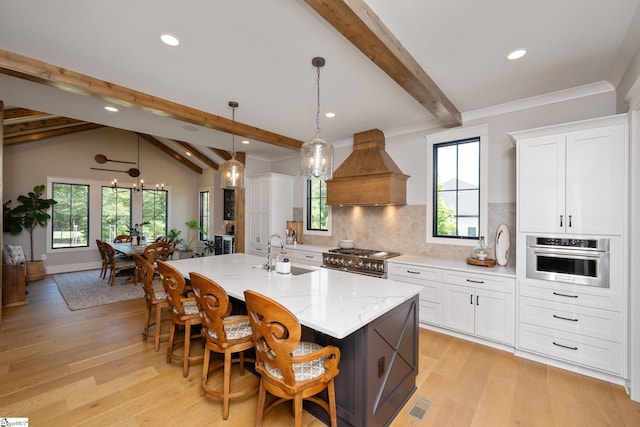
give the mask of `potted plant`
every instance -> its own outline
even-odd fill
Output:
[[[51,216],[47,211],[57,202],[52,199],[46,199],[42,197],[45,189],[45,185],[36,185],[33,190],[26,195],[20,195],[17,200],[20,205],[10,210],[7,205],[9,202],[4,206],[4,218],[9,222],[2,228],[13,235],[17,235],[24,229],[30,234],[30,260],[26,264],[26,280],[29,281],[41,280],[46,274],[43,260],[34,260],[33,239],[33,233],[37,226],[46,226]]]
[[[146,221],[139,224],[136,223],[132,228],[131,226],[127,228],[128,233],[131,237],[132,244],[133,244],[134,236],[136,239],[136,244],[140,246],[140,240],[141,236],[143,233],[143,227],[146,225],[150,224],[150,222]]]

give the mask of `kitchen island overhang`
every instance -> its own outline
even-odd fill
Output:
[[[365,426],[370,425],[388,425],[415,390],[415,380],[418,369],[418,296],[421,286],[322,268],[305,267],[313,271],[298,275],[284,275],[262,268],[263,257],[239,253],[228,255],[183,259],[169,262],[187,278],[192,271],[198,272],[214,280],[227,291],[230,297],[244,302],[244,290],[251,289],[278,301],[294,313],[313,340],[322,345],[333,344],[341,349],[340,375],[336,378],[336,391],[339,425]],[[312,405],[304,407],[326,422],[326,414]]]

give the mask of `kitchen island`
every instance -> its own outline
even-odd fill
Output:
[[[388,425],[415,390],[415,379],[418,368],[418,295],[421,288],[416,285],[321,268],[306,267],[302,270],[294,264],[292,270],[295,274],[284,275],[262,268],[266,258],[239,253],[222,256],[184,259],[169,262],[186,277],[194,270],[214,280],[226,290],[230,297],[240,301],[244,300],[244,290],[251,289],[278,301],[295,314],[303,327],[303,339],[317,342],[322,345],[334,344],[341,349],[340,373],[335,381],[339,426]],[[311,404],[304,407],[327,423],[328,419],[324,412]]]

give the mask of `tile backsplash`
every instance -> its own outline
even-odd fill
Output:
[[[332,207],[332,237],[304,235],[304,244],[332,247],[337,247],[340,239],[353,239],[358,247],[391,251],[409,255],[416,255],[448,260],[464,260],[469,255],[471,248],[466,246],[431,244],[426,244],[426,205],[409,205],[403,206],[369,207]],[[506,224],[510,229],[511,247],[510,265],[515,265],[515,231],[516,209],[515,203],[490,203],[488,207],[488,232],[485,237],[485,242],[495,250],[495,235],[497,227],[501,224]],[[294,220],[302,221],[302,208],[294,208]]]

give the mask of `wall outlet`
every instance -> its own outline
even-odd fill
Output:
[[[41,256],[41,260],[45,261],[47,256],[45,255],[47,254],[42,254]]]

